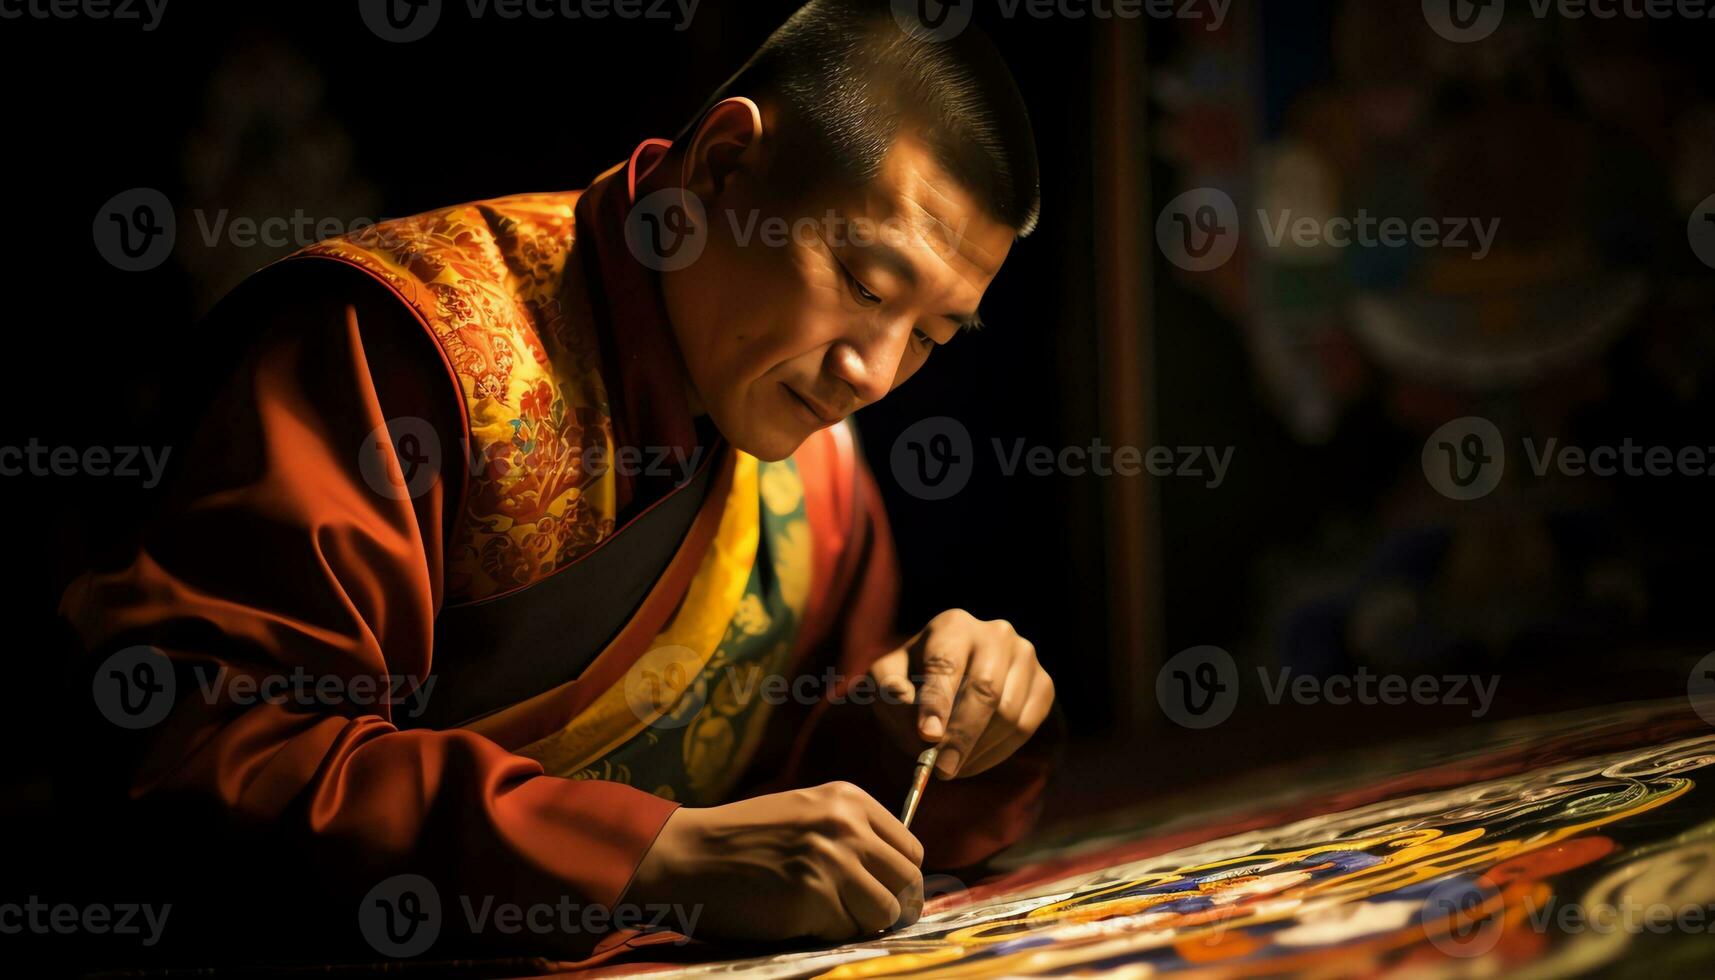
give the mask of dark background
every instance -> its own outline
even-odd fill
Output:
[[[1534,479],[1517,449],[1521,435],[1582,445],[1715,446],[1710,410],[1715,276],[1686,243],[1692,208],[1715,191],[1715,110],[1708,23],[1512,22],[1490,44],[1447,46],[1426,29],[1418,3],[1283,2],[1236,5],[1221,32],[1181,22],[1005,18],[982,2],[977,16],[1007,55],[1033,111],[1043,169],[1043,224],[1014,253],[984,303],[988,328],[937,357],[915,381],[859,418],[906,564],[902,628],[951,605],[1010,620],[1043,651],[1075,741],[1058,810],[1078,813],[1102,798],[1160,792],[1353,743],[1473,722],[1469,706],[1271,706],[1249,688],[1232,722],[1204,732],[1175,726],[1152,700],[1158,664],[1189,646],[1221,645],[1241,664],[1345,676],[1358,671],[1500,677],[1492,718],[1641,697],[1683,697],[1689,669],[1710,647],[1711,477]],[[0,21],[11,233],[4,237],[10,341],[5,445],[173,445],[186,421],[171,406],[220,384],[218,355],[236,340],[199,332],[199,317],[246,273],[294,249],[205,244],[195,215],[385,218],[509,192],[580,187],[648,136],[669,136],[796,3],[705,0],[687,31],[659,21],[472,20],[453,2],[429,38],[401,45],[376,38],[349,4],[172,2],[158,29],[86,20]],[[13,629],[4,715],[9,758],[1,812],[32,827],[56,819],[54,777],[74,778],[81,760],[58,751],[89,690],[52,624],[59,592],[91,560],[119,551],[154,499],[132,479],[4,477]],[[1342,212],[1500,217],[1497,255],[1475,275],[1418,255],[1297,264],[1248,249],[1220,273],[1182,273],[1155,247],[1156,214],[1181,190],[1219,185],[1246,207],[1304,192],[1276,168],[1286,145],[1320,152]],[[1575,329],[1530,301],[1608,281],[1637,283],[1598,340],[1494,386],[1384,356],[1353,296],[1412,297],[1432,287],[1477,300],[1428,327],[1423,342],[1483,358],[1554,350]],[[1233,469],[1219,489],[1188,479],[1003,476],[986,450],[992,439],[1056,447],[1121,442],[1128,431],[1159,445],[1233,447]],[[1509,478],[1484,501],[1456,503],[1433,492],[1418,462],[1429,432],[1464,414],[1494,418],[1509,438]],[[946,502],[916,500],[888,472],[895,437],[915,420],[946,414],[968,426],[979,456],[968,489]],[[91,219],[112,195],[140,186],[161,190],[177,209],[178,245],[160,268],[132,274],[105,263],[92,244]],[[1140,308],[1115,310],[1114,277],[1142,286]],[[1115,586],[1118,566],[1141,570],[1141,592]]]

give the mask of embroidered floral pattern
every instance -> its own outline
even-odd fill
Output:
[[[613,532],[617,493],[611,471],[587,461],[613,458],[612,425],[606,390],[599,373],[598,343],[587,307],[565,303],[564,278],[580,272],[569,260],[574,242],[576,192],[517,196],[455,207],[380,224],[313,245],[297,254],[340,260],[365,271],[391,287],[427,323],[457,375],[466,400],[471,432],[465,514],[447,551],[447,602],[478,600],[529,585],[590,550]]]

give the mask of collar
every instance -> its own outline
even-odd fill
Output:
[[[635,259],[624,239],[625,222],[637,197],[638,184],[660,164],[672,142],[653,138],[638,145],[626,162],[609,170],[594,181],[575,205],[578,251],[583,252],[589,300],[602,353],[604,379],[608,385],[616,448],[635,447],[646,467],[653,459],[688,460],[699,439],[686,395],[683,361],[673,334],[661,292],[659,275]],[[667,476],[663,487],[650,474],[636,479],[623,472],[618,475],[620,506],[626,509],[633,500],[654,498],[687,473]]]

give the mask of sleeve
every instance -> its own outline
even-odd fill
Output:
[[[175,475],[177,486],[128,568],[84,576],[70,585],[60,605],[94,667],[118,650],[152,645],[173,665],[172,708],[158,724],[123,734],[135,763],[122,767],[130,800],[166,811],[165,823],[189,837],[239,841],[244,849],[218,877],[227,902],[286,892],[341,905],[333,919],[356,937],[358,903],[368,889],[398,873],[427,877],[443,903],[443,936],[464,927],[463,903],[614,905],[676,804],[614,782],[561,780],[477,734],[459,730],[403,730],[393,723],[394,697],[432,680],[434,621],[442,600],[444,549],[463,478],[464,402],[438,347],[408,310],[378,284],[343,269],[318,270],[225,314],[223,329],[252,330],[258,338],[211,406]],[[402,463],[401,419],[436,436]],[[563,935],[564,952],[580,952],[600,937]],[[405,469],[427,463],[440,471],[426,482]]]
[[[845,538],[833,580],[835,594],[841,597],[829,641],[814,646],[823,653],[801,669],[820,673],[831,662],[835,684],[811,712],[788,757],[786,779],[792,785],[805,786],[833,780],[853,781],[895,812],[903,803],[916,762],[881,730],[872,702],[850,689],[876,659],[908,638],[896,630],[899,569],[890,529],[878,486],[859,453],[829,462],[849,494],[835,509],[849,511],[851,533]],[[976,776],[930,783],[911,828],[925,846],[925,869],[951,872],[971,869],[1028,833],[1041,811],[1044,790],[1065,734],[1057,709],[1010,759]]]

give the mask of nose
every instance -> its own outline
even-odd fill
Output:
[[[902,319],[885,325],[867,324],[861,335],[841,339],[830,346],[825,367],[831,375],[851,388],[859,402],[854,408],[877,402],[890,391],[897,377],[912,330],[911,322]]]

